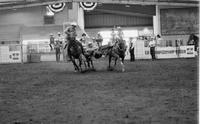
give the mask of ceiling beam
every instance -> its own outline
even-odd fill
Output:
[[[167,2],[163,2],[159,0],[71,0],[74,2],[94,2],[103,3],[118,4],[133,4],[148,5],[163,5],[178,6],[199,6],[199,4],[193,3],[188,3],[190,2],[186,3],[176,2],[172,1],[174,2],[169,1]],[[197,0],[196,2],[198,2]]]
[[[186,3],[170,2],[160,2],[157,0],[150,1],[138,0],[54,0],[42,2],[43,1],[37,2],[33,1],[35,2],[28,2],[30,1],[28,0],[27,1],[28,3],[20,5],[12,5],[12,4],[8,6],[8,5],[4,7],[5,6],[0,6],[0,10],[11,9],[15,9],[28,7],[39,6],[52,4],[56,3],[69,2],[92,2],[112,4],[124,4],[141,5],[151,5],[168,6],[177,6],[194,7],[199,7],[199,4],[191,3]]]

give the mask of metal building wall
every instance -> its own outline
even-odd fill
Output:
[[[147,17],[131,16],[120,15],[108,14],[101,14],[95,15],[96,14],[92,15],[85,15],[85,27],[88,28],[96,28],[109,27],[118,26],[118,25],[126,27],[133,26],[153,26],[153,17]]]
[[[113,27],[114,25],[118,26],[119,25],[124,27],[137,26],[153,26],[153,17],[155,14],[155,6],[151,5],[147,6],[137,5],[131,5],[115,4],[104,4],[97,6],[94,10],[85,12],[85,27],[88,28],[96,28]]]

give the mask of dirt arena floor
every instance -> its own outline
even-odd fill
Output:
[[[108,71],[106,70],[108,63],[107,61],[95,61],[97,72],[76,73],[73,71],[73,67],[71,63],[64,63],[48,62],[24,64],[12,64],[0,65],[0,124],[197,124],[198,100],[198,79],[197,59],[181,59],[159,60],[155,61],[147,60],[142,60],[130,63],[129,61],[126,61],[126,72],[121,73],[118,66],[116,71]]]

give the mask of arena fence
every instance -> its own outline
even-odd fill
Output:
[[[48,43],[45,43],[41,44],[10,44],[0,45],[0,64],[9,63],[24,63],[31,62],[50,61],[56,61],[55,50],[51,50]],[[195,57],[195,55],[194,46],[180,46],[179,48],[175,47],[157,47],[156,50],[156,57],[159,59],[178,58],[190,58]],[[135,53],[135,58],[138,59],[151,59],[150,50],[148,46],[145,46],[145,42],[140,41],[142,42],[136,42]],[[60,60],[62,61],[66,61],[66,50],[65,50],[61,48],[61,53]],[[124,58],[128,60],[130,59],[130,55],[128,49],[127,49],[126,54],[126,58]]]

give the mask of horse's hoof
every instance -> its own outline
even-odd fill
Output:
[[[125,72],[125,69],[122,69],[122,72]]]
[[[115,69],[111,67],[106,69],[109,71],[113,71]]]
[[[79,72],[83,73],[86,73],[88,71],[86,70],[83,70]]]

